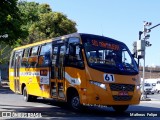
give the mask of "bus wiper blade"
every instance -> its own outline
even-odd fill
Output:
[[[139,72],[135,69],[133,69],[135,68],[130,65],[124,65],[123,67],[127,69],[133,70],[135,72]],[[124,68],[124,70],[125,70],[125,69]]]

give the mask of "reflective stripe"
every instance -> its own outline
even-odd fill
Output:
[[[67,81],[73,85],[80,85],[81,83],[81,82],[80,78],[72,78],[66,71],[65,73],[65,78]],[[40,76],[40,72],[20,72],[20,76]],[[10,72],[10,76],[14,76],[14,72]]]

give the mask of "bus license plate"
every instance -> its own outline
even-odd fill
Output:
[[[126,91],[120,91],[118,94],[118,95],[123,96],[129,95],[128,94],[128,92]]]

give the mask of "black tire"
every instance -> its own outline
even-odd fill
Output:
[[[24,87],[23,91],[24,101],[29,102],[31,101],[31,97],[28,93],[26,87]]]
[[[31,95],[31,99],[30,97],[31,101],[36,101],[37,100],[37,96],[35,96]]]
[[[80,100],[79,95],[75,94],[71,95],[70,94],[68,101],[69,105],[71,109],[77,111],[81,110],[82,106],[80,103]]]
[[[115,105],[111,107],[115,110],[115,111],[119,113],[123,113],[124,112],[128,109],[129,105]]]

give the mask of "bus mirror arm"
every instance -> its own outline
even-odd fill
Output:
[[[137,53],[135,51],[132,55],[133,58],[138,58]]]

